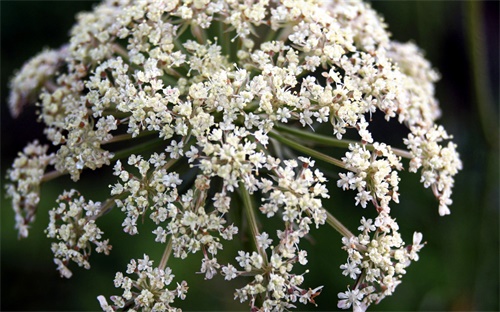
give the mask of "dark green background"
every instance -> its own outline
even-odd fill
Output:
[[[498,154],[499,48],[499,1],[374,1],[373,6],[384,16],[395,39],[402,41],[413,40],[426,51],[426,56],[442,74],[442,79],[436,86],[443,113],[440,123],[454,136],[465,168],[457,177],[451,216],[438,217],[437,203],[429,190],[424,190],[416,175],[403,174],[401,204],[392,208],[406,241],[410,243],[412,231],[422,231],[427,244],[422,251],[420,261],[413,263],[395,294],[370,309],[393,311],[409,310],[432,311],[499,310],[499,161]],[[113,249],[110,256],[92,255],[90,272],[74,267],[74,276],[70,280],[60,279],[51,260],[50,241],[42,234],[48,219],[47,213],[62,188],[76,187],[91,199],[102,200],[108,191],[105,183],[90,183],[98,177],[91,173],[85,173],[81,184],[75,185],[68,179],[44,186],[40,213],[28,239],[19,241],[13,227],[13,213],[2,191],[1,205],[1,310],[91,311],[99,309],[96,296],[116,294],[112,281],[116,271],[124,271],[130,257],[140,258],[145,250],[154,259],[160,259],[162,250],[150,242],[154,240],[148,229],[142,228],[143,235],[131,238],[122,233],[118,214],[107,216],[101,223],[106,235],[112,239]],[[1,79],[2,183],[6,170],[17,153],[28,141],[42,137],[40,125],[34,122],[34,111],[27,111],[15,121],[11,119],[6,108],[7,79],[28,59],[44,47],[57,47],[65,42],[76,12],[91,9],[93,1],[0,1],[1,49]],[[345,261],[345,253],[339,249],[339,235],[326,227],[313,232],[316,242],[308,245],[311,272],[306,275],[306,286],[325,285],[323,294],[317,298],[318,311],[336,310],[337,292],[344,290],[349,281],[342,276],[338,267]],[[178,305],[188,310],[240,310],[246,307],[233,302],[231,288],[239,285],[225,283],[220,276],[211,281],[203,281],[203,277],[193,273],[199,270],[199,255],[184,261],[173,260],[171,264],[177,277],[187,279],[190,285],[187,300]],[[352,228],[356,227],[362,211],[353,205],[352,195],[333,188],[332,212]],[[235,253],[236,243],[224,253]],[[299,309],[315,307],[299,305]]]

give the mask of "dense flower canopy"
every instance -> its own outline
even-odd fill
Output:
[[[302,286],[305,274],[297,274],[294,265],[307,265],[307,253],[299,243],[310,231],[310,225],[317,227],[327,223],[340,230],[348,259],[341,272],[356,282],[339,296],[339,308],[366,309],[369,305],[391,295],[411,261],[417,260],[423,234],[415,233],[412,245],[405,245],[398,231],[399,226],[390,214],[392,205],[399,202],[399,173],[405,166],[402,158],[409,160],[408,171],[419,172],[425,188],[430,187],[439,201],[439,215],[449,214],[454,176],[462,167],[455,145],[442,126],[435,123],[441,113],[433,89],[439,76],[413,43],[392,42],[381,18],[365,2],[349,0],[319,1],[216,1],[106,1],[96,6],[93,11],[79,14],[68,44],[59,49],[44,51],[25,64],[11,81],[10,110],[17,117],[25,105],[38,101],[41,122],[45,123],[45,134],[54,149],[33,141],[19,156],[8,173],[11,184],[6,187],[16,213],[16,226],[21,237],[26,237],[37,210],[41,183],[66,173],[76,182],[84,170],[112,166],[117,181],[110,187],[110,198],[101,203],[86,199],[75,190],[66,191],[58,198],[58,206],[51,210],[47,235],[57,241],[51,246],[61,275],[71,277],[70,260],[89,269],[90,249],[107,254],[111,248],[95,221],[113,208],[124,213],[123,230],[130,235],[140,234],[136,224],[147,217],[156,224],[155,240],[175,257],[186,258],[192,253],[203,252],[201,271],[207,280],[220,273],[227,281],[241,276],[254,276],[252,281],[235,292],[235,299],[249,303],[251,309],[280,310],[294,307],[296,303],[313,303],[323,286],[312,289]],[[184,299],[188,287],[183,281],[173,290],[166,289],[174,277],[163,258],[157,268],[146,254],[143,260],[131,260],[126,273],[138,275],[137,281],[118,273],[114,285],[124,290],[123,295],[111,297],[112,307],[103,296],[98,299],[103,309],[171,310],[175,297]],[[327,177],[314,160],[339,168],[337,187],[355,192],[354,204],[378,211],[375,219],[362,218],[358,236],[340,225],[323,203],[332,193],[327,187]],[[255,251],[239,251],[234,264],[223,264],[216,258],[225,241],[233,239],[242,228],[228,215],[241,208],[255,240]],[[379,113],[408,127],[408,136],[401,139],[407,151],[374,140],[370,127],[373,114]],[[339,160],[313,149],[315,141],[345,149],[345,156]],[[284,227],[272,233],[260,228],[255,219],[268,217],[281,219]],[[343,139],[349,131],[358,138],[357,143]]]

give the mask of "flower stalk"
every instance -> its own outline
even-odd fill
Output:
[[[325,210],[327,217],[326,222],[339,233],[344,237],[349,239],[350,238],[354,237],[354,234],[347,229],[343,224],[328,211],[325,208]]]
[[[307,131],[306,130],[282,125],[276,125],[275,128],[277,131],[283,134],[287,134],[299,139],[305,140],[307,142],[316,143],[320,145],[333,147],[346,148],[346,149],[352,144],[363,144],[360,141],[349,140],[343,139],[339,140],[334,137],[325,135],[319,133]],[[392,147],[392,151],[397,155],[403,158],[409,159],[413,159],[413,155],[409,152],[404,150]],[[366,148],[371,151],[375,149],[373,144],[367,143],[363,143]]]
[[[347,169],[345,165],[342,161],[330,156],[313,149],[305,146],[297,142],[287,138],[281,135],[277,132],[273,130],[269,134],[270,137],[278,141],[295,150],[303,153],[314,158],[336,166],[342,168]]]
[[[244,184],[240,183],[239,185],[239,189],[245,212],[246,218],[252,237],[252,239],[258,252],[261,256],[264,262],[264,266],[267,266],[268,258],[267,260],[267,255],[264,249],[260,247],[258,242],[257,237],[261,235],[259,230],[257,218],[255,214],[255,208],[253,204],[253,201],[249,193]]]
[[[167,263],[172,251],[172,238],[173,237],[169,236],[164,251],[162,255],[162,257],[158,266],[159,269],[164,270],[165,270]]]

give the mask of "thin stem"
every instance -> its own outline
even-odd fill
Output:
[[[487,41],[486,37],[487,33],[484,30],[484,19],[481,15],[484,3],[477,1],[468,1],[464,7],[467,24],[467,35],[470,59],[470,71],[472,71],[476,103],[484,136],[491,147],[498,147],[499,138],[498,135],[498,125],[497,116],[498,112],[495,108],[493,97],[491,93],[490,81],[488,78],[488,59],[486,51],[487,47],[486,45]]]
[[[121,197],[123,197],[126,195],[124,194],[119,194],[109,198],[101,205],[100,210],[98,214],[91,217],[90,218],[90,219],[95,220],[110,211],[115,205],[115,200]]]
[[[52,93],[56,91],[58,87],[52,80],[49,80],[45,82],[44,87],[49,91]]]
[[[62,173],[56,170],[55,170],[48,172],[44,174],[41,180],[42,184],[44,182],[47,182],[59,177],[65,174],[66,173]]]
[[[229,59],[231,52],[230,35],[228,31],[227,30],[227,26],[224,22],[219,22],[218,24],[219,42],[223,43],[225,43],[221,45],[222,50],[222,54],[228,57]]]
[[[334,165],[345,169],[349,170],[342,161],[305,146],[304,146],[297,142],[287,138],[272,130],[269,134],[269,136],[286,145],[296,150],[318,159]]]
[[[243,202],[243,203],[249,224],[251,231],[253,240],[257,249],[258,253],[262,256],[265,267],[268,264],[267,255],[264,250],[264,249],[259,247],[257,240],[257,236],[261,236],[258,228],[257,221],[252,200],[248,191],[242,183],[240,183],[239,188]]]
[[[143,131],[138,135],[132,138],[132,134],[127,133],[113,136],[110,140],[107,141],[102,143],[102,145],[120,142],[133,139],[137,139],[137,138],[146,136],[154,134],[157,134],[157,132],[151,131]]]
[[[168,261],[170,255],[172,251],[172,237],[170,236],[169,235],[167,243],[159,265],[158,268],[162,270],[164,270]]]
[[[129,59],[128,51],[121,46],[122,45],[116,44],[114,44],[111,46],[113,51],[114,52],[120,56],[125,60],[128,61]]]
[[[329,146],[337,147],[348,148],[349,144],[356,143],[355,141],[345,140],[339,140],[332,137],[327,136],[316,133],[282,125],[275,125],[274,129],[284,133],[290,134],[304,139],[313,141],[316,143],[323,144]]]
[[[327,223],[331,226],[344,237],[349,238],[354,237],[354,234],[353,234],[338,220],[329,212],[325,209],[325,210],[327,217]]]
[[[184,77],[184,76],[177,71],[176,71],[172,69],[166,69],[165,72],[167,73],[162,76],[162,78],[163,82],[168,86],[176,86],[179,78]]]
[[[191,27],[191,31],[192,35],[196,38],[199,44],[206,44],[207,40],[207,36],[206,31],[199,26],[197,25],[192,25]]]
[[[290,127],[280,125],[276,125],[274,128],[280,132],[289,134],[310,141],[328,146],[339,147],[344,148],[348,148],[350,144],[360,144],[362,143],[357,141],[351,140],[339,140],[333,137],[328,136],[312,132],[302,130]],[[400,149],[391,147],[392,152],[397,155],[403,158],[412,159],[413,157],[411,153],[405,150]],[[366,148],[372,151],[375,149],[373,144],[365,144]]]
[[[155,140],[148,141],[120,151],[114,153],[114,155],[113,159],[115,160],[122,159],[133,154],[137,154],[151,149],[164,143],[163,140],[159,139],[155,139]]]

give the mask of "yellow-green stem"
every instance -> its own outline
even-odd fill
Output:
[[[138,144],[132,147],[122,150],[115,152],[114,151],[114,155],[113,160],[116,160],[125,158],[133,154],[138,154],[144,151],[146,151],[158,146],[162,144],[166,144],[164,140],[158,139],[153,139],[155,140],[148,141],[141,144]]]
[[[473,79],[476,103],[484,136],[491,147],[498,148],[499,139],[498,134],[498,123],[497,116],[498,112],[494,104],[493,96],[491,93],[490,81],[488,78],[488,73],[487,42],[486,33],[484,29],[484,16],[481,15],[484,8],[484,3],[480,1],[470,0],[463,7],[465,12],[467,31],[467,35],[470,59],[470,69]]]
[[[315,158],[345,169],[347,169],[345,165],[342,161],[305,146],[297,142],[287,138],[281,135],[277,131],[272,130],[269,134],[269,136],[286,145],[293,149],[301,152]]]
[[[257,240],[257,238],[260,234],[258,227],[255,213],[255,209],[253,205],[253,202],[248,191],[242,183],[240,183],[239,188],[243,202],[244,207],[247,217],[252,236],[255,245],[258,252],[262,257],[264,261],[264,265],[267,266],[268,262],[267,260],[267,256],[264,249],[259,247]]]
[[[329,224],[331,226],[344,237],[349,238],[354,237],[354,234],[353,234],[338,220],[329,212],[326,209],[327,220],[327,224]]]
[[[323,145],[344,148],[348,148],[350,144],[362,144],[361,142],[352,140],[339,140],[333,137],[328,136],[316,133],[294,128],[281,125],[277,125],[273,128],[284,134],[289,134],[299,138]],[[391,147],[391,150],[397,155],[403,158],[412,159],[413,157],[411,153],[405,150],[400,149]],[[373,151],[374,149],[373,144],[365,144],[367,149]]]
[[[170,236],[169,235],[167,243],[159,265],[158,268],[162,270],[165,270],[166,266],[167,263],[172,250],[172,237]]]

